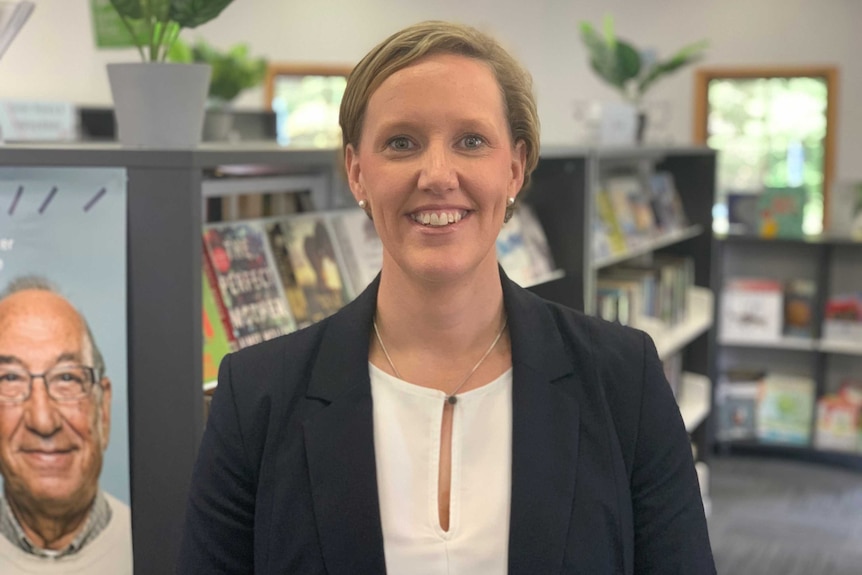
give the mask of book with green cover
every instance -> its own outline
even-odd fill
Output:
[[[217,379],[219,366],[222,358],[232,350],[230,338],[225,328],[213,288],[206,273],[202,273],[202,310],[203,332],[203,383],[205,388],[213,387]]]
[[[759,231],[761,236],[769,238],[774,237],[800,237],[804,236],[803,227],[804,208],[806,201],[807,193],[804,187],[788,187],[784,188],[765,188],[758,198],[757,208],[759,220]]]

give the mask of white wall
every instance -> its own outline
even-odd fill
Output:
[[[654,47],[664,56],[687,42],[707,38],[712,43],[706,65],[826,64],[840,67],[837,175],[839,179],[862,179],[862,106],[855,105],[862,93],[862,0],[530,0],[235,0],[217,20],[183,34],[187,40],[200,36],[221,47],[248,41],[253,52],[274,61],[352,64],[386,35],[414,21],[433,18],[456,20],[490,31],[517,55],[533,74],[546,143],[575,143],[582,126],[575,117],[580,102],[617,99],[590,71],[577,31],[578,22],[585,19],[599,25],[605,12],[615,14],[618,33],[639,46]],[[110,61],[131,61],[138,57],[134,50],[95,51],[88,0],[36,0],[37,8],[24,30],[0,62],[0,98],[54,99],[90,104],[110,104],[110,95],[104,64]],[[683,144],[691,139],[693,72],[685,70],[659,83],[647,99],[657,108],[670,109],[670,115],[656,131],[661,138]],[[246,108],[263,106],[261,89],[244,93],[238,104]]]

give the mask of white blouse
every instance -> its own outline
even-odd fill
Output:
[[[443,392],[411,384],[390,375],[369,363],[372,395],[375,456],[386,567],[389,575],[498,575],[507,573],[511,482],[512,409],[512,369],[485,386],[458,395],[453,415],[449,530],[444,532],[439,523],[438,486],[442,418],[445,396]]]

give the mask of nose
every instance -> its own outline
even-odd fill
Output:
[[[427,146],[422,156],[422,164],[418,184],[419,189],[436,193],[444,193],[456,189],[458,185],[458,178],[452,150],[442,142],[432,141]]]
[[[54,401],[49,397],[45,380],[42,376],[33,378],[31,394],[25,403],[24,423],[28,430],[42,437],[50,437],[59,431],[62,426],[62,418]]]

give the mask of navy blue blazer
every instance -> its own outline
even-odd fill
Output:
[[[508,562],[510,575],[655,573],[695,575],[716,573],[688,437],[652,341],[644,333],[590,317],[542,299],[514,284],[500,271],[512,348],[513,378],[513,421],[511,517]],[[178,570],[182,574],[248,573],[358,575],[386,573],[374,451],[368,354],[379,279],[335,315],[298,332],[228,355],[221,364],[219,380],[192,479]]]

